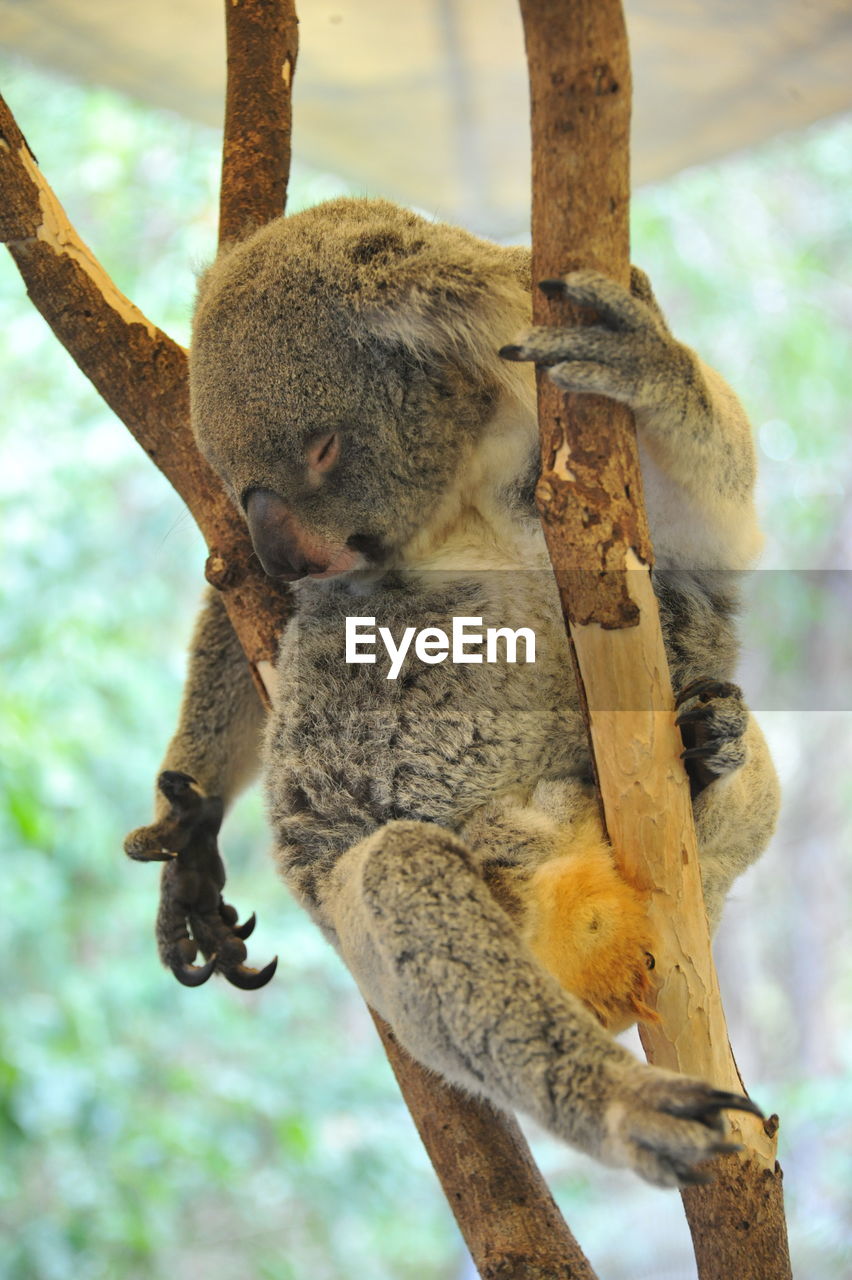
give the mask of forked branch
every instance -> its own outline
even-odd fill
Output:
[[[263,696],[271,700],[277,640],[289,609],[287,596],[259,571],[242,518],[195,447],[189,424],[187,353],[151,323],[120,293],[75,231],[41,173],[9,110],[0,102],[0,233],[14,256],[32,300],[76,362],[181,495],[199,524],[210,551],[206,576],[220,589]],[[594,1274],[562,1218],[515,1122],[495,1109],[441,1083],[406,1054],[381,1019],[374,1017],[401,1089],[481,1276],[535,1280],[594,1280]],[[221,245],[283,212],[289,157],[290,92],[296,55],[296,18],[292,0],[227,0],[229,62],[228,111],[224,151],[220,238]]]

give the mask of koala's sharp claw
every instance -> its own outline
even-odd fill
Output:
[[[190,775],[167,769],[158,778],[159,789],[170,805],[170,813],[158,823],[130,834],[125,846],[129,855],[146,861],[159,860],[166,862],[161,881],[160,905],[157,920],[157,938],[160,957],[182,985],[190,987],[202,986],[217,970],[236,986],[249,990],[265,985],[275,973],[276,960],[261,970],[247,968],[245,940],[252,934],[256,921],[254,913],[240,926],[236,909],[222,898],[227,875],[217,847],[217,835],[225,807],[220,797],[207,795]],[[200,949],[208,959],[202,966],[193,963]]]
[[[566,291],[564,280],[557,278],[551,278],[538,282],[538,289],[549,299],[557,299],[563,297]]]
[[[200,966],[184,963],[175,963],[171,966],[173,974],[182,985],[189,987],[197,987],[203,985],[211,976],[215,970],[217,957],[214,953],[205,964]]]
[[[499,349],[498,354],[501,358],[512,361],[519,361],[523,359],[523,349],[520,345],[514,344],[508,344]]]
[[[177,857],[177,853],[163,848],[158,848],[154,847],[148,848],[129,846],[125,844],[125,851],[132,860],[143,862],[167,862]]]
[[[271,980],[276,970],[278,960],[277,956],[263,969],[258,971],[239,965],[231,969],[223,971],[223,975],[233,985],[243,990],[251,990],[258,989],[266,985]]]
[[[722,681],[707,677],[703,677],[692,682],[681,690],[677,696],[675,702],[676,708],[696,697],[700,697],[703,702],[708,702],[711,698],[730,697],[742,698],[742,691],[738,686],[730,682]]]
[[[256,924],[256,914],[253,912],[242,925],[233,924],[231,932],[242,940],[246,940],[252,933]]]
[[[681,752],[680,758],[685,761],[691,759],[706,759],[715,755],[717,750],[716,746],[712,744],[704,746],[699,746],[688,748]]]
[[[710,719],[714,713],[712,707],[705,703],[700,703],[699,705],[688,710],[682,711],[678,714],[675,720],[675,724],[679,726],[689,723],[694,723]]]
[[[672,1115],[687,1117],[695,1120],[711,1128],[718,1128],[720,1124],[719,1112],[723,1110],[736,1110],[751,1113],[763,1120],[763,1112],[751,1099],[743,1095],[723,1090],[706,1090],[694,1098],[689,1098],[682,1102],[677,1102],[666,1105],[662,1109]]]
[[[762,1109],[746,1095],[719,1090],[712,1095],[712,1104],[720,1108],[730,1110],[736,1110],[752,1114],[761,1120],[766,1119]]]

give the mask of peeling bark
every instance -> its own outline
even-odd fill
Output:
[[[730,1049],[704,910],[688,783],[679,756],[682,749],[656,602],[650,580],[653,553],[644,512],[635,430],[629,410],[598,397],[563,394],[538,370],[542,471],[537,498],[582,690],[606,827],[625,876],[652,891],[650,916],[661,943],[657,953],[659,1024],[641,1028],[648,1059],[659,1065],[707,1078],[724,1089],[743,1090]],[[533,142],[533,319],[536,324],[583,324],[584,315],[541,292],[536,283],[581,267],[596,269],[629,284],[629,160],[630,66],[620,0],[520,0],[530,72]],[[745,1144],[742,1156],[715,1161],[713,1186],[683,1195],[702,1280],[724,1275],[779,1280],[790,1276],[780,1172],[775,1160],[775,1128],[739,1113],[729,1119],[733,1138]]]

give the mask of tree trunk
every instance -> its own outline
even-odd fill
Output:
[[[574,652],[606,827],[628,879],[652,891],[650,914],[661,943],[657,955],[659,1023],[641,1028],[648,1059],[659,1065],[707,1078],[722,1088],[738,1091],[743,1087],[729,1045],[704,910],[688,782],[679,755],[682,748],[650,571],[653,555],[644,507],[634,424],[627,408],[599,397],[563,394],[538,370],[542,465],[537,500]],[[536,283],[581,267],[597,269],[629,285],[629,174],[630,64],[620,0],[520,0],[530,71],[533,143],[533,317],[536,324],[583,323],[582,315],[537,289]],[[780,1280],[790,1275],[780,1169],[775,1160],[777,1123],[738,1113],[729,1119],[733,1138],[745,1145],[742,1154],[714,1161],[712,1185],[683,1192],[701,1280],[728,1277]]]

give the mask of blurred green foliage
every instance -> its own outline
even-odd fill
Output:
[[[221,984],[185,991],[158,967],[152,941],[157,873],[122,858],[122,834],[148,817],[149,788],[175,717],[186,641],[204,564],[200,540],[180,502],[104,406],[27,302],[14,268],[0,263],[0,373],[6,405],[0,423],[0,515],[4,571],[0,585],[0,819],[5,917],[0,954],[11,987],[0,1016],[0,1275],[6,1280],[147,1280],[172,1274],[207,1280],[446,1280],[463,1272],[464,1252],[351,981],[272,873],[258,798],[244,800],[226,829],[233,902],[260,915],[251,953],[259,961],[280,952],[279,978],[269,989],[248,997]],[[849,552],[842,535],[852,475],[852,438],[838,431],[852,378],[842,327],[849,317],[848,181],[852,167],[852,124],[847,119],[679,177],[636,198],[635,258],[649,270],[675,329],[728,375],[749,402],[761,444],[772,565],[836,567]],[[78,87],[5,59],[0,64],[8,100],[73,221],[121,287],[154,321],[185,342],[195,272],[214,252],[218,138],[211,132],[96,89]],[[851,1056],[849,1038],[835,1029],[827,1058],[783,1032],[797,1012],[785,978],[783,939],[737,960],[739,1032],[754,1049],[751,1070],[790,1120],[787,1154],[793,1241],[809,1280],[848,1274],[849,1156],[852,1099],[841,1084]],[[572,1223],[604,1278],[691,1276],[686,1231],[675,1199],[541,1140],[536,1148]],[[829,1018],[850,1006],[852,971],[823,940],[822,962],[809,950]],[[296,169],[291,208],[341,191],[335,178]],[[787,892],[776,913],[787,927],[803,890],[769,869],[755,894]],[[804,795],[795,726],[778,725],[777,748]],[[807,639],[807,610],[784,627],[794,655]],[[849,823],[849,797],[832,794],[828,816]],[[828,1128],[835,1138],[824,1166],[813,1155]]]

